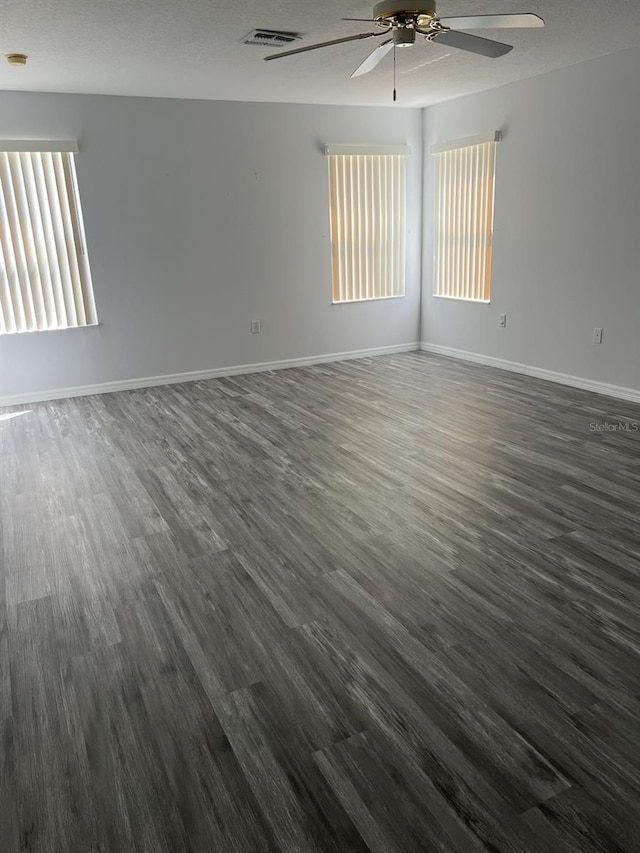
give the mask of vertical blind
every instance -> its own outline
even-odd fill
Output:
[[[403,296],[405,291],[406,168],[404,154],[329,154],[331,247],[332,251],[332,301],[336,303]]]
[[[0,334],[68,328],[96,324],[97,319],[79,201],[73,155],[70,151],[15,151],[0,151]]]
[[[486,302],[490,300],[491,287],[496,141],[492,141],[435,151],[435,184],[436,190],[434,284],[434,295],[459,299]]]

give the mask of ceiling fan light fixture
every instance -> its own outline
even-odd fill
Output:
[[[414,28],[394,28],[392,38],[394,47],[406,47],[414,44],[416,32]]]

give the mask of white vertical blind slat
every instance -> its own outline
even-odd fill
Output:
[[[405,188],[404,167],[406,162],[404,158],[399,158],[394,169],[394,176],[395,192],[394,196],[396,203],[396,207],[394,220],[395,224],[395,237],[394,241],[395,255],[394,277],[392,283],[392,292],[388,295],[396,295],[397,283],[403,279],[404,253],[404,236],[405,228],[404,224],[405,204]]]
[[[351,246],[353,271],[349,283],[349,290],[348,297],[351,301],[357,299],[357,288],[360,275],[360,270],[361,264],[358,240],[359,222],[359,212],[357,186],[357,159],[349,161],[350,196],[351,216],[351,229],[349,237]]]
[[[0,334],[72,327],[97,323],[88,259],[83,247],[82,223],[72,154],[66,152],[23,151],[19,152],[0,152]]]
[[[394,223],[399,223],[399,199],[400,191],[398,169],[392,169],[394,211],[393,209]],[[394,285],[398,278],[399,272],[399,248],[397,235],[393,235],[397,238],[392,242],[392,274],[390,286],[393,290]],[[392,295],[392,291],[386,294],[387,296]]]
[[[473,281],[471,271],[471,259],[473,251],[472,243],[473,239],[473,219],[474,213],[472,203],[473,173],[473,150],[467,147],[465,150],[465,298],[473,298]]]
[[[493,257],[493,242],[494,220],[495,196],[495,171],[496,149],[496,145],[489,145],[489,166],[490,182],[488,188],[488,209],[486,227],[487,255],[488,277],[490,276]],[[487,292],[484,297],[489,300],[489,295]]]
[[[63,282],[54,227],[54,208],[56,204],[57,189],[54,183],[53,196],[50,190],[52,165],[50,161],[50,153],[46,152],[39,155],[36,168],[34,169],[42,223],[43,248],[47,261],[51,290],[51,300],[55,315],[57,328],[66,327],[67,323],[66,308],[64,302]],[[67,252],[64,245],[62,250]]]
[[[332,252],[333,286],[333,300],[339,299],[342,285],[342,278],[343,258],[341,250],[342,242],[338,240],[331,240]],[[342,205],[338,205],[331,210],[331,227],[332,233],[336,232],[340,233],[343,227],[341,216]],[[337,191],[338,181],[338,174],[337,176],[338,165],[334,160],[329,163],[330,169],[330,191],[332,195]]]
[[[451,219],[451,230],[450,234],[451,250],[451,273],[452,279],[451,284],[453,297],[457,297],[457,286],[458,282],[457,277],[457,253],[456,242],[457,240],[456,225],[458,221],[458,194],[456,188],[456,182],[458,178],[457,163],[457,152],[452,152],[451,159],[451,178],[450,199],[451,211],[450,215]]]
[[[41,188],[41,154],[36,152],[19,155],[24,168],[27,201],[29,208],[29,214],[33,230],[34,243],[44,304],[44,323],[37,328],[43,329],[59,327],[52,280],[52,274],[47,250],[45,233],[46,195]]]
[[[461,180],[460,176],[461,156],[461,150],[459,149],[454,152],[454,174],[455,178],[454,195],[454,224],[455,232],[454,255],[455,272],[454,277],[454,295],[460,299],[460,262],[461,254],[460,250],[461,208]]]
[[[438,222],[441,229],[442,262],[440,268],[441,272],[440,277],[436,283],[436,292],[441,295],[442,282],[449,280],[449,243],[448,239],[449,229],[449,200],[448,193],[450,185],[448,178],[448,172],[450,163],[448,159],[442,158],[437,164],[437,171],[439,171],[442,177],[442,186],[441,190],[442,206],[436,213],[435,217]]]
[[[467,266],[468,252],[467,245],[469,230],[468,232],[467,212],[468,194],[467,196],[468,178],[467,166],[468,164],[468,149],[461,149],[461,199],[462,203],[461,216],[461,239],[460,246],[461,268],[461,298],[468,298],[468,286],[469,282]]]
[[[0,282],[0,286],[3,290],[0,294],[0,334],[5,334],[11,331],[15,331],[16,325],[15,315],[13,310],[10,290],[8,276],[3,276]],[[0,206],[0,263],[3,269],[9,268],[5,255],[5,245],[1,237],[2,232],[6,229],[6,218],[4,214],[4,210]]]
[[[393,181],[393,164],[389,160],[385,160],[385,169],[387,185],[387,207],[386,207],[388,223],[387,232],[387,246],[384,283],[380,296],[388,296],[393,278],[393,249],[395,236],[395,225],[393,213],[393,194],[394,190]]]
[[[487,281],[486,278],[486,241],[484,231],[486,215],[486,183],[487,179],[486,166],[486,152],[484,146],[480,146],[478,153],[479,162],[478,167],[478,179],[481,197],[481,202],[479,212],[479,238],[482,248],[482,260],[479,278],[479,284],[480,298],[482,298],[486,290]]]
[[[380,198],[381,184],[381,156],[373,156],[369,157],[370,169],[371,194],[370,231],[370,275],[366,298],[371,299],[375,297],[379,287],[379,268],[381,252],[381,241],[378,236],[381,228],[383,209]]]
[[[11,156],[16,160],[16,156],[5,153],[0,156],[3,164],[0,184],[3,189],[2,193],[8,216],[8,227],[5,233],[6,245],[5,258],[10,254],[14,265],[6,270],[10,285],[10,294],[11,304],[6,306],[7,311],[11,310],[17,323],[7,332],[27,331],[36,328],[36,310],[34,302],[34,294],[30,285],[25,232],[20,223],[20,207],[17,195],[17,189],[12,180]]]
[[[488,274],[488,262],[489,260],[487,252],[488,247],[486,230],[487,224],[488,184],[490,178],[487,146],[483,145],[481,152],[482,161],[481,178],[481,182],[483,197],[483,201],[481,214],[480,231],[483,247],[483,261],[482,284],[481,291],[483,295],[486,293],[489,281]]]
[[[15,214],[15,203],[13,197],[6,199],[4,192],[0,196],[0,261],[4,272],[1,283],[2,291],[0,295],[0,333],[4,334],[16,331],[26,325],[26,320],[19,278],[18,264],[14,244],[17,218]],[[2,157],[0,161],[0,178],[4,181],[8,163],[6,157]]]
[[[374,172],[376,187],[376,197],[375,220],[376,223],[383,221],[383,211],[384,211],[382,194],[383,190],[382,161],[380,156],[376,156]],[[384,253],[384,247],[381,239],[377,241],[374,268],[374,276],[371,283],[370,299],[371,299],[380,287],[381,281],[381,264]]]
[[[388,263],[389,259],[389,251],[391,243],[391,233],[390,226],[391,218],[388,214],[389,208],[391,201],[391,184],[390,172],[391,164],[388,158],[384,158],[381,164],[381,170],[383,174],[384,188],[384,197],[383,208],[381,212],[383,226],[382,231],[382,240],[383,252],[380,269],[380,287],[379,292],[381,296],[386,296],[388,291],[389,273]]]
[[[364,157],[359,155],[356,159],[356,167],[354,177],[355,192],[357,208],[357,242],[358,276],[354,283],[355,287],[354,299],[362,300],[362,285],[366,275],[366,235],[364,229],[364,222],[366,207],[366,182],[364,172]]]
[[[447,185],[445,177],[445,169],[437,169],[439,185],[439,205],[438,209],[442,212],[442,216],[436,216],[436,227],[439,233],[439,241],[436,247],[436,262],[437,266],[436,285],[436,292],[439,292],[440,282],[444,279],[446,259],[445,254],[446,248],[445,239],[446,227],[445,227],[447,211],[446,200],[446,189]]]
[[[453,232],[455,219],[454,198],[454,159],[452,155],[444,159],[447,164],[447,206],[448,216],[446,237],[447,245],[447,277],[443,283],[444,287],[443,294],[446,295],[447,287],[450,288],[451,295],[454,295],[454,242],[455,236]]]
[[[80,288],[82,295],[81,305],[84,311],[86,325],[95,325],[98,321],[98,314],[96,310],[96,302],[91,281],[91,271],[89,267],[89,256],[87,252],[82,217],[82,211],[80,207],[80,193],[78,189],[78,177],[76,173],[76,166],[75,159],[70,155],[63,160],[65,175],[69,189],[67,196],[71,209],[71,215],[75,228],[74,232],[76,239],[73,245],[78,249],[72,254],[77,263],[80,273]],[[69,244],[71,238],[71,232],[66,240]]]
[[[29,172],[23,168],[23,163],[19,154],[8,154],[11,167],[13,184],[15,192],[18,221],[15,227],[22,232],[25,250],[26,274],[23,284],[24,288],[31,294],[33,302],[33,313],[26,331],[32,331],[45,328],[47,320],[44,294],[42,285],[34,232],[29,207],[27,185],[29,178]],[[23,300],[26,295],[23,289]]]
[[[407,253],[406,249],[407,235],[403,213],[407,208],[407,162],[404,157],[400,157],[398,165],[399,173],[398,206],[398,242],[399,246],[398,253],[398,257],[399,261],[398,268],[397,282],[404,282],[406,275]]]
[[[50,181],[49,196],[51,200],[51,209],[54,222],[54,232],[60,272],[61,287],[67,326],[79,326],[78,310],[83,308],[82,291],[78,280],[78,289],[76,293],[74,279],[79,278],[77,264],[75,245],[69,243],[66,237],[72,224],[68,201],[66,193],[61,191],[66,185],[61,155],[55,153],[47,155],[50,160]]]
[[[364,242],[365,273],[360,292],[360,298],[367,298],[370,284],[370,276],[372,268],[372,230],[370,227],[370,221],[369,210],[371,209],[372,197],[372,175],[369,157],[362,157],[363,187],[363,202],[363,220]]]
[[[480,297],[480,289],[478,277],[480,242],[478,231],[479,223],[481,219],[481,214],[479,210],[479,204],[478,181],[473,181],[472,195],[472,201],[474,216],[473,215],[472,258],[471,272],[472,280],[472,298],[477,301]],[[477,174],[478,160],[478,149],[473,147],[473,166],[474,174]]]
[[[475,247],[475,236],[477,217],[477,212],[474,205],[474,192],[475,182],[473,179],[475,167],[475,151],[467,148],[468,170],[467,199],[468,205],[467,232],[467,294],[470,299],[474,299],[475,279],[473,272],[473,262]]]
[[[342,173],[342,182],[340,182],[340,177],[337,167],[336,174],[336,178],[339,188],[341,185],[343,197],[342,203],[339,207],[341,213],[338,246],[341,259],[341,269],[339,290],[337,298],[341,300],[346,298],[346,291],[348,275],[348,266],[350,259],[347,250],[347,241],[346,237],[349,225],[348,221],[344,218],[344,211],[346,208],[346,183],[343,164],[341,171]]]

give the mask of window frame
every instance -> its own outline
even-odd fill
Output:
[[[24,140],[2,139],[0,147],[0,336],[56,331],[96,326],[98,322],[75,163],[77,143],[67,140]]]
[[[497,144],[502,138],[499,130],[436,144],[430,148],[435,161],[432,294],[434,298],[483,304],[491,304],[495,221],[495,192]]]
[[[411,152],[410,146],[400,145],[327,145],[324,152],[327,156],[329,179],[329,212],[331,259],[331,305],[346,305],[406,298],[406,258],[407,230],[406,221],[407,191],[406,158]],[[388,193],[393,193],[391,222],[395,244],[389,253],[386,248],[389,223],[386,200]]]

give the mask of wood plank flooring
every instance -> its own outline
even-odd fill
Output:
[[[121,851],[233,853],[237,851],[427,853],[640,851],[640,407],[549,383],[417,353],[39,404],[0,424],[2,571],[0,582],[0,849],[12,851]]]

